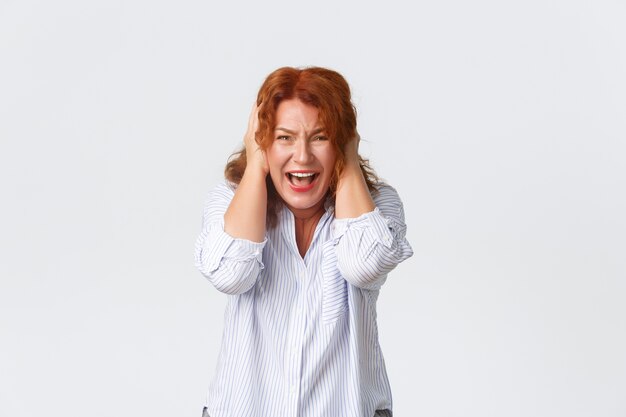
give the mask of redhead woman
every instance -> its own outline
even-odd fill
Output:
[[[412,255],[412,250],[405,238],[406,229],[402,204],[395,190],[378,179],[366,160],[359,156],[355,113],[348,84],[338,72],[322,68],[286,68],[272,72],[262,85],[250,116],[242,150],[231,158],[225,169],[226,180],[210,192],[204,212],[202,230],[196,244],[196,264],[204,276],[228,298],[221,349],[215,374],[209,389],[203,415],[213,417],[367,417],[392,415],[392,397],[383,357],[378,341],[376,303],[381,287],[394,267]]]

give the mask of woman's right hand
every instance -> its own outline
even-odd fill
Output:
[[[247,161],[246,169],[260,170],[262,174],[266,175],[270,172],[265,153],[259,146],[256,140],[256,133],[258,129],[259,122],[258,121],[258,107],[255,101],[249,117],[247,130],[244,137],[244,143],[246,151]]]

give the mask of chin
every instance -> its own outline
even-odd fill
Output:
[[[323,204],[323,197],[318,199],[311,199],[307,200],[295,199],[282,199],[289,208],[297,210],[306,210],[316,208],[321,204]]]
[[[328,186],[323,187],[322,189],[318,188],[319,184],[315,184],[316,186],[312,189],[308,191],[295,191],[290,183],[284,183],[283,181],[282,188],[276,187],[279,195],[290,210],[303,211],[314,209],[318,209],[320,205],[323,205],[328,194],[329,188]]]

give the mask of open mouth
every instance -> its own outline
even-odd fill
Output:
[[[289,181],[293,186],[298,187],[307,187],[313,184],[313,183],[319,174],[314,172],[290,172],[286,174]]]

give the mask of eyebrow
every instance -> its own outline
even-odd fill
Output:
[[[292,135],[296,135],[296,132],[292,130],[282,127],[281,128],[280,126],[275,128],[275,131],[279,130],[283,131]],[[320,127],[315,129],[310,133],[310,135],[314,135],[320,133],[324,131],[324,128]]]

